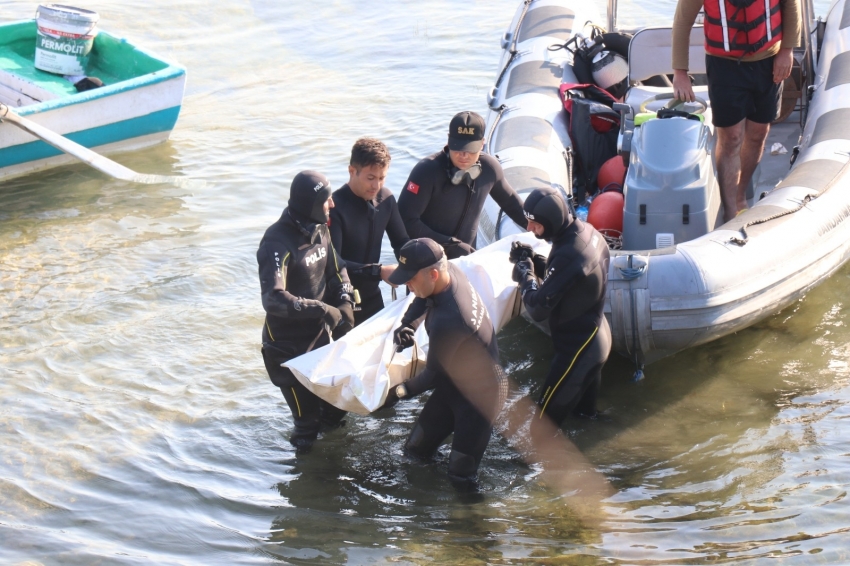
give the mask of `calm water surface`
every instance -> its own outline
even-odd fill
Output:
[[[431,467],[407,462],[399,451],[422,400],[407,402],[385,418],[349,417],[347,426],[324,437],[309,457],[296,459],[286,440],[291,426],[284,402],[265,374],[258,349],[262,316],[254,255],[259,238],[284,207],[290,178],[303,167],[323,170],[337,187],[345,181],[348,150],[358,135],[375,135],[388,142],[394,157],[388,184],[397,193],[416,160],[442,146],[449,117],[461,109],[485,110],[484,97],[498,71],[498,40],[513,15],[518,0],[456,1],[162,2],[74,2],[99,11],[105,28],[188,66],[189,80],[183,112],[168,144],[118,158],[123,164],[143,172],[186,175],[201,181],[196,187],[138,186],[110,180],[82,166],[66,167],[0,184],[0,564],[263,564],[273,563],[652,564],[756,563],[770,557],[784,564],[848,563],[850,447],[842,430],[850,417],[850,337],[846,268],[790,309],[752,329],[649,366],[645,382],[635,386],[628,362],[614,358],[604,370],[603,422],[568,421],[564,428],[616,491],[604,504],[610,520],[598,527],[580,522],[499,437],[493,439],[481,469],[483,499],[460,502],[445,478],[445,454]],[[520,386],[536,395],[551,354],[549,340],[518,319],[499,336],[504,362]],[[37,2],[6,0],[0,18],[32,18]],[[672,11],[673,2],[653,4],[654,16]],[[646,17],[641,7],[630,7],[626,17]]]

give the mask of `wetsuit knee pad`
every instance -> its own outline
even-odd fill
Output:
[[[346,412],[326,402],[322,402],[320,406],[320,431],[324,431],[331,430],[345,426],[346,422],[344,419]]]
[[[291,437],[316,438],[319,432],[321,426],[319,416],[314,414],[309,416],[293,417],[293,431]]]
[[[477,460],[472,456],[453,449],[450,454],[448,469],[450,475],[462,477],[468,477],[473,476],[477,473],[478,464]]]
[[[423,427],[418,422],[411,432],[404,446],[404,450],[409,455],[421,459],[428,459],[433,455],[434,451],[427,440],[427,436]]]
[[[601,382],[601,371],[602,367],[601,365],[590,372],[591,379],[589,379],[584,392],[573,410],[573,415],[582,418],[595,418],[598,412],[596,406],[599,391]]]
[[[478,467],[478,463],[475,457],[458,451],[453,449],[450,454],[448,468],[448,475],[451,480],[455,482],[475,482]]]
[[[310,452],[316,440],[315,436],[311,438],[307,437],[301,437],[293,435],[289,440],[290,444],[295,448],[297,454],[305,454]]]
[[[296,387],[281,387],[281,391],[288,405],[292,415],[293,427],[289,440],[299,453],[304,453],[308,452],[317,438],[320,428],[320,409],[313,398],[309,395],[305,395],[304,391],[298,392]]]
[[[298,384],[297,379],[289,369],[280,365],[298,354],[293,352],[292,356],[287,357],[288,353],[281,350],[277,349],[270,345],[264,345],[261,351],[269,378],[274,385],[280,388],[288,387]]]
[[[310,451],[318,436],[319,428],[319,419],[315,417],[295,417],[293,431],[289,439],[290,444],[295,448],[297,453],[306,453]]]

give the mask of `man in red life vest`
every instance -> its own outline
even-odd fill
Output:
[[[709,96],[717,139],[715,156],[725,220],[729,221],[747,207],[745,193],[762,153],[771,122],[777,118],[781,105],[782,83],[790,74],[793,61],[793,48],[799,46],[801,23],[799,0],[678,0],[672,31],[672,60],[674,72],[673,84],[675,97],[681,100],[694,101],[694,94],[688,74],[688,48],[690,31],[701,8],[705,11],[704,32]]]

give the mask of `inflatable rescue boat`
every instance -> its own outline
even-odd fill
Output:
[[[825,21],[815,20],[810,0],[803,0],[803,40],[790,81],[786,81],[783,121],[772,125],[766,148],[794,148],[784,154],[781,149],[765,153],[748,194],[750,208],[732,221],[723,224],[713,156],[714,136],[705,86],[694,87],[702,103],[691,108],[664,110],[671,97],[671,28],[654,27],[628,31],[626,43],[610,35],[622,60],[601,51],[588,54],[593,78],[622,98],[596,117],[606,122],[613,115],[620,126],[607,137],[614,139],[616,157],[628,163],[619,199],[605,198],[607,186],[593,188],[603,175],[577,158],[563,100],[582,90],[572,50],[607,33],[617,35],[615,0],[610,0],[606,27],[601,25],[593,3],[574,0],[523,0],[503,38],[500,73],[488,97],[489,111],[485,150],[499,159],[511,185],[523,196],[538,187],[554,187],[578,207],[590,203],[589,220],[595,222],[593,201],[609,203],[605,221],[620,221],[614,226],[600,226],[612,249],[606,310],[617,352],[636,361],[638,378],[644,364],[742,329],[787,307],[840,268],[850,257],[850,1],[836,0]],[[365,414],[380,408],[390,388],[420,372],[427,353],[427,334],[419,328],[416,347],[395,354],[391,338],[411,297],[393,303],[340,340],[285,363],[303,384],[322,398],[343,409]],[[501,214],[496,203],[488,199],[479,222],[478,252],[455,261],[479,291],[497,330],[521,310],[507,255],[512,240],[519,239],[532,245],[537,253],[548,254],[548,247]],[[690,72],[704,85],[703,30],[698,25],[691,31]],[[625,80],[609,84],[615,78],[618,64]]]
[[[612,331],[615,351],[634,360],[638,366],[743,329],[787,307],[840,268],[850,257],[850,47],[850,2],[834,1],[825,21],[814,19],[811,1],[803,0],[803,48],[796,50],[794,73],[785,83],[784,120],[773,125],[764,156],[748,192],[749,209],[730,222],[723,223],[714,162],[714,136],[706,87],[695,86],[695,95],[704,102],[682,112],[659,111],[672,99],[671,28],[658,26],[631,31],[622,64],[627,66],[622,102],[610,105],[619,124],[616,134],[618,154],[628,165],[614,226],[595,226],[608,236],[612,250],[606,311]],[[610,2],[607,26],[602,26],[593,4],[574,0],[524,0],[502,40],[502,69],[488,97],[489,110],[485,151],[499,158],[509,182],[522,195],[540,187],[556,187],[580,207],[607,187],[585,187],[580,199],[574,187],[582,163],[575,154],[569,118],[565,116],[564,95],[578,84],[575,50],[600,33],[600,26],[616,32],[616,4]],[[501,213],[494,202],[488,201],[479,226],[479,247],[522,231]],[[695,26],[691,34],[690,67],[698,85],[705,70],[702,26]]]

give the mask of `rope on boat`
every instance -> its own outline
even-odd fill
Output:
[[[502,104],[496,109],[497,115],[493,123],[488,130],[485,139],[484,148],[484,152],[490,154],[490,144],[494,133],[504,113],[508,111],[509,107],[505,104]],[[500,208],[496,223],[494,230],[494,241],[501,239],[501,222],[504,211]]]
[[[497,89],[500,85],[508,69],[511,65],[517,56],[517,52],[513,49],[511,51],[511,56],[502,70],[495,84],[495,86]]]
[[[748,222],[741,226],[739,230],[744,237],[740,238],[732,236],[728,242],[743,246],[748,242],[749,237],[746,230],[747,227],[765,223],[796,212],[802,209],[811,201],[819,195],[815,195],[809,194],[804,197],[801,203],[798,207],[778,213],[768,217]]]
[[[643,364],[639,362],[637,343],[637,319],[635,293],[633,288],[632,281],[644,273],[647,264],[636,268],[632,267],[633,259],[634,255],[629,254],[629,268],[619,268],[624,277],[628,279],[629,283],[629,292],[631,308],[632,346],[632,352],[634,356],[635,370],[632,380],[634,382],[638,382],[644,379]]]
[[[500,73],[495,84],[495,88],[499,87],[506,73],[518,55],[516,48],[518,34],[524,19],[527,14],[530,4],[535,0],[524,0],[523,12],[518,20],[517,25],[512,36],[510,52],[510,57],[509,59]]]
[[[497,108],[493,110],[498,113],[493,123],[488,130],[485,140],[484,147],[484,152],[490,154],[490,144],[492,140],[492,137],[504,113],[508,111],[508,105],[502,104]]]
[[[810,202],[821,196],[836,185],[839,178],[842,177],[845,171],[850,165],[849,159],[822,190],[818,192],[809,194],[805,196],[799,206],[795,208],[775,214],[769,217],[748,222],[743,225],[739,230],[743,238],[732,237],[728,242],[743,246],[747,244],[749,236],[746,231],[747,227],[764,223],[788,215],[795,213],[802,209]]]
[[[633,258],[634,256],[630,254],[628,257],[629,266],[624,268],[625,267],[618,267],[618,269],[625,280],[630,281],[634,280],[640,277],[646,270],[648,264],[641,265],[637,267],[633,267]]]

